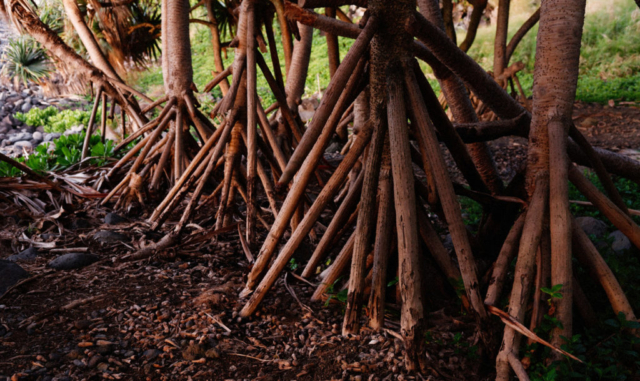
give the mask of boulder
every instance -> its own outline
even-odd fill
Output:
[[[99,258],[95,255],[87,253],[69,253],[60,256],[56,258],[49,262],[47,266],[54,269],[59,270],[69,270],[82,268],[87,266],[99,260]]]
[[[40,141],[44,140],[43,139],[43,135],[42,132],[37,131],[32,134],[32,136],[33,140]]]
[[[5,260],[0,260],[0,295],[2,295],[12,286],[16,284],[20,280],[28,277],[27,271],[17,264],[13,262]]]
[[[21,132],[13,135],[9,138],[9,140],[11,143],[15,143],[19,141],[26,141],[31,140],[32,136],[30,133],[25,132]]]
[[[622,254],[632,248],[632,245],[628,237],[626,237],[621,231],[617,230],[608,235],[611,240],[612,240],[611,245],[612,250],[617,254]]]
[[[14,143],[14,153],[19,154],[17,153],[21,153],[25,150],[30,152],[33,148],[33,144],[29,141],[19,141]]]
[[[607,224],[604,222],[593,217],[577,217],[575,220],[578,226],[582,228],[587,235],[593,235],[598,238],[602,238],[605,234],[607,230]]]
[[[38,254],[38,252],[36,248],[35,247],[31,247],[17,254],[12,255],[7,258],[8,261],[16,262],[29,261],[33,261],[37,258]]]

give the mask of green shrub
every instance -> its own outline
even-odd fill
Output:
[[[44,49],[34,40],[27,36],[23,36],[10,40],[9,45],[6,49],[2,59],[4,66],[1,73],[12,79],[17,87],[21,81],[26,86],[28,82],[38,82],[42,79],[47,76],[50,71],[50,61]]]
[[[15,118],[31,126],[37,127],[42,126],[44,127],[44,131],[50,133],[62,133],[71,127],[81,124],[87,126],[90,118],[90,112],[81,110],[69,110],[58,111],[54,106],[50,106],[45,109],[32,108],[27,114],[20,113],[16,113]]]
[[[21,157],[14,159],[19,162],[23,163],[34,171],[42,173],[64,169],[79,162],[81,158],[81,153],[85,135],[84,133],[81,134],[73,134],[66,136],[62,136],[52,142],[55,146],[54,150],[50,152],[49,143],[36,146],[32,154],[27,157]],[[131,148],[135,145],[136,141],[128,145],[116,154],[114,154],[115,143],[109,139],[103,144],[99,135],[93,135],[89,141],[91,159],[88,164],[99,166],[106,164],[110,158],[120,158]],[[21,171],[5,162],[0,161],[0,177],[16,177],[21,175]]]

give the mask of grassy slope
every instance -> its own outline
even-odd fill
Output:
[[[581,74],[576,98],[584,101],[606,103],[609,99],[633,101],[640,100],[640,11],[631,0],[589,0],[583,38],[583,43],[581,59]],[[212,77],[211,72],[214,68],[208,28],[200,25],[192,25],[192,38],[194,81],[200,90]],[[314,35],[312,58],[307,79],[306,94],[310,95],[321,88],[325,88],[329,81],[326,41],[318,30]],[[537,31],[536,26],[521,42],[511,62],[522,60],[526,67],[520,78],[526,92],[530,95],[535,52],[535,35]],[[480,28],[475,42],[469,53],[486,69],[491,69],[493,49],[494,26]],[[154,66],[147,71],[133,74],[130,79],[140,90],[158,95],[162,94],[162,74],[159,66]],[[523,4],[525,0],[515,0],[512,9],[510,31],[511,36],[535,9]],[[274,100],[263,77],[259,73],[258,92],[265,105],[271,104]],[[340,38],[341,58],[345,55],[352,41]],[[225,61],[225,67],[231,64],[233,59],[233,52],[231,48]],[[279,37],[277,36],[278,49],[282,58],[282,51]],[[265,53],[265,58],[270,65],[269,55]],[[433,77],[428,74],[433,84],[437,86]],[[462,40],[463,36],[461,32],[457,39]]]
[[[606,102],[610,99],[634,101],[640,100],[640,12],[634,2],[625,0],[589,0],[587,4],[587,12],[583,34],[581,56],[581,72],[577,93],[577,99],[589,102]],[[525,71],[519,76],[527,94],[531,92],[533,68],[534,67],[536,26],[521,42],[513,57],[511,62],[523,61],[526,66]],[[495,26],[480,28],[476,41],[469,52],[485,69],[491,69],[493,60],[493,37],[495,33]],[[511,15],[510,37],[535,9],[520,5],[514,9]]]
[[[194,82],[200,90],[213,78],[211,72],[215,69],[211,47],[209,29],[203,26],[192,24],[191,29],[193,56]],[[328,60],[327,56],[326,39],[317,29],[314,34],[312,53],[312,57],[307,77],[306,90],[307,95],[317,92],[319,87],[324,90],[329,81]],[[153,66],[147,71],[132,74],[130,83],[135,83],[136,88],[142,91],[161,94],[162,83],[162,72],[160,66]],[[258,93],[266,107],[275,101],[266,81],[258,69]],[[351,44],[351,39],[339,38],[341,58],[345,56]],[[281,69],[284,75],[285,70],[280,37],[276,34],[276,38],[280,58]],[[233,49],[228,49],[228,55],[224,60],[225,68],[233,63]],[[273,68],[268,51],[263,56],[271,69]],[[216,88],[213,96],[220,97],[221,95]]]

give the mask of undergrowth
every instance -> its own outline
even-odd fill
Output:
[[[51,171],[62,170],[80,162],[83,142],[86,134],[76,134],[64,135],[52,141],[53,146],[49,143],[42,144],[35,147],[34,152],[25,157],[14,158],[17,162],[23,163],[31,169],[42,174]],[[111,139],[102,144],[101,135],[92,135],[90,139],[90,158],[88,162],[89,165],[101,166],[117,158],[122,157],[136,142],[131,143],[117,153],[114,153],[115,144]],[[15,177],[23,175],[20,170],[3,161],[0,161],[0,177]]]
[[[618,101],[640,101],[640,11],[633,1],[617,0],[593,0],[588,3],[583,31],[580,61],[580,71],[576,99],[587,102],[607,103],[611,99]],[[526,68],[518,75],[526,94],[531,95],[533,80],[537,27],[537,24],[519,44],[510,62],[522,61]],[[486,69],[491,70],[493,63],[493,49],[495,33],[495,25],[480,28],[469,54]],[[509,39],[536,8],[528,6],[520,6],[517,12],[512,12],[509,28]],[[458,39],[462,39],[463,35],[459,32]]]
[[[55,106],[50,106],[44,109],[33,108],[26,113],[17,112],[14,117],[30,126],[37,127],[43,126],[46,133],[62,133],[73,126],[82,125],[87,126],[91,115],[90,111],[68,109],[60,111]],[[101,107],[96,114],[96,122],[101,112]]]

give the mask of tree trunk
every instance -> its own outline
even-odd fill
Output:
[[[191,50],[189,32],[189,2],[186,0],[163,0],[162,14],[166,24],[167,29],[163,29],[163,68],[166,60],[167,69],[164,79],[165,90],[168,95],[182,98],[183,94],[187,94],[191,92],[191,88],[193,81],[193,73],[191,57]]]
[[[470,17],[470,21],[467,29],[467,33],[464,40],[460,45],[460,49],[465,52],[469,50],[473,43],[474,42],[481,19],[488,2],[487,0],[476,0]]]
[[[113,67],[105,57],[92,32],[87,26],[76,2],[76,0],[63,0],[63,3],[67,16],[78,34],[90,57],[96,67],[112,78],[121,82],[122,82],[120,78]]]
[[[580,53],[580,47],[585,8],[585,0],[546,0],[542,5],[536,52],[533,93],[533,109],[529,142],[529,149],[527,169],[527,187],[529,194],[533,193],[534,180],[538,173],[550,171],[550,181],[551,269],[551,285],[562,284],[563,298],[555,301],[556,307],[556,316],[564,327],[552,330],[551,343],[559,347],[564,341],[561,336],[570,338],[572,334],[572,295],[571,282],[572,278],[571,255],[571,222],[569,216],[567,173],[569,163],[566,152],[566,145],[577,85]]]
[[[207,11],[207,17],[209,21],[209,26],[211,35],[211,39],[212,47],[214,55],[214,63],[217,74],[218,74],[224,71],[224,66],[221,53],[220,36],[217,21],[214,14],[213,9],[213,0],[205,0],[205,7]],[[226,78],[220,82],[220,86],[223,96],[226,95],[229,89],[229,84]]]
[[[494,46],[494,62],[493,64],[494,78],[499,78],[502,73],[508,65],[506,52],[509,17],[509,12],[511,0],[499,0],[498,13]]]

